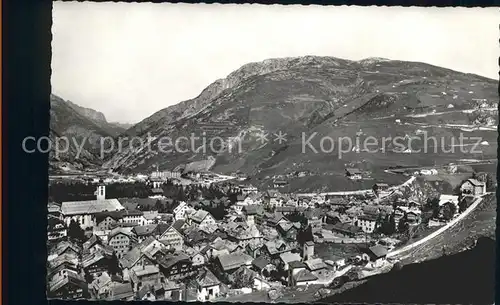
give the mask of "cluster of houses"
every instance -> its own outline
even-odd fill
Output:
[[[297,286],[331,282],[348,263],[350,258],[324,259],[315,254],[315,245],[327,231],[339,238],[351,238],[373,233],[380,224],[380,219],[388,215],[394,215],[396,221],[404,217],[411,226],[421,222],[419,203],[402,200],[394,210],[392,205],[359,204],[353,205],[351,200],[338,196],[324,196],[302,197],[273,190],[260,193],[252,186],[243,186],[235,204],[228,205],[223,219],[217,219],[202,207],[211,205],[211,201],[203,200],[201,205],[180,201],[168,215],[154,211],[141,211],[116,199],[107,199],[105,185],[98,183],[95,200],[48,204],[48,241],[49,245],[47,294],[50,298],[113,300],[164,300],[201,301],[214,300],[237,288],[268,289],[276,285]],[[387,247],[375,245],[362,257],[372,267],[380,266],[387,256]],[[479,196],[485,193],[485,184],[471,178],[462,184],[462,193],[471,196]],[[75,223],[86,233],[86,242],[80,243],[71,236],[69,229]],[[458,198],[442,195],[439,204],[458,204]],[[309,227],[313,235],[298,241],[297,235]],[[387,185],[377,185],[376,191],[383,191]],[[296,215],[303,215],[305,223],[297,220]],[[154,181],[153,189],[162,187]]]

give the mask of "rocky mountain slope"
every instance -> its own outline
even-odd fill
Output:
[[[87,118],[97,125],[108,134],[112,136],[117,136],[121,134],[128,128],[132,125],[130,124],[124,124],[112,122],[108,122],[105,117],[103,113],[90,108],[86,108],[78,105],[68,100],[66,103],[76,111],[83,116]]]
[[[446,138],[457,137],[460,132],[467,132],[468,137],[479,136],[492,143],[496,143],[496,130],[493,126],[497,123],[496,81],[482,77],[458,72],[422,63],[374,59],[351,61],[330,57],[307,57],[271,59],[246,65],[207,87],[198,97],[161,110],[127,130],[125,136],[143,138],[142,147],[125,142],[124,148],[109,155],[103,167],[121,172],[150,171],[157,163],[161,169],[172,169],[179,165],[206,159],[210,156],[217,158],[213,170],[225,173],[240,171],[253,177],[256,184],[267,184],[274,176],[287,174],[296,171],[307,171],[318,181],[317,185],[328,188],[344,179],[343,172],[347,164],[363,160],[366,170],[375,171],[392,165],[432,165],[471,155],[467,153],[442,154],[416,153],[409,151],[408,144],[401,147],[390,141],[384,151],[368,152],[356,147],[355,140],[360,137],[361,143],[370,135],[377,138],[398,136],[407,139],[425,132],[429,135]],[[158,150],[158,141],[163,137],[168,137],[169,149]],[[206,148],[201,150],[202,140],[189,141],[192,136],[201,136],[206,135]],[[483,153],[483,157],[497,154],[490,146]],[[337,141],[346,136],[351,138],[351,147],[346,143]],[[286,139],[280,142],[276,134],[282,131]],[[316,150],[302,144],[312,136],[310,143]],[[259,138],[260,133],[268,133],[266,142]],[[413,150],[424,147],[422,142],[414,144]],[[339,153],[339,146],[349,152]],[[215,136],[223,138],[223,144]],[[331,150],[331,139],[335,148]],[[310,181],[306,185],[315,185]]]
[[[85,108],[63,99],[55,95],[51,95],[50,126],[50,137],[53,143],[57,143],[57,137],[61,138],[59,141],[59,150],[57,153],[55,147],[50,153],[49,159],[51,171],[74,169],[81,169],[99,165],[103,162],[99,159],[100,149],[100,139],[103,137],[114,137],[125,131],[121,127],[108,123],[104,115],[97,111],[89,108]],[[61,137],[67,138],[69,144],[67,150],[65,141]]]

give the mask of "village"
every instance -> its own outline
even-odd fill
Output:
[[[108,198],[106,189],[111,180],[104,178],[86,179],[86,184],[95,189],[94,200],[48,202],[48,227],[47,294],[49,298],[71,299],[122,300],[217,301],[258,291],[266,291],[270,301],[279,299],[280,291],[287,287],[312,286],[331,288],[338,287],[353,278],[361,278],[389,271],[397,261],[390,256],[418,233],[423,238],[433,230],[454,220],[486,192],[486,182],[472,176],[462,182],[457,193],[445,194],[419,201],[412,199],[407,190],[417,177],[411,176],[404,184],[392,186],[385,183],[374,183],[372,189],[357,192],[304,194],[285,193],[279,190],[283,181],[276,180],[272,189],[262,191],[241,179],[210,173],[196,173],[189,176],[203,191],[191,188],[194,196],[170,198],[167,188],[172,187],[172,181],[181,181],[181,174],[173,172],[160,172],[158,170],[143,178],[149,190],[148,198]],[[355,244],[359,252],[331,251]],[[355,170],[346,170],[347,179],[357,179]],[[212,191],[212,196],[206,195],[208,185]],[[179,183],[180,191],[187,187]]]

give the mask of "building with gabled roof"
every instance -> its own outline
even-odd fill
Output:
[[[160,242],[161,242],[166,246],[174,249],[181,250],[184,244],[184,237],[182,233],[181,234],[181,229],[183,224],[183,220],[178,220],[167,229],[159,238]]]
[[[109,234],[107,238],[109,247],[110,246],[113,248],[118,258],[120,258],[131,249],[133,245],[137,244],[137,238],[131,231],[131,229],[121,227],[117,227],[112,229]]]
[[[200,227],[211,225],[215,224],[216,222],[215,218],[208,212],[204,210],[197,210],[197,211],[189,216],[190,223],[195,226]]]
[[[64,216],[64,221],[68,227],[71,221],[71,220],[75,220],[83,229],[90,228],[95,226],[94,215],[104,212],[110,212],[124,210],[124,208],[117,199],[102,199],[100,200],[74,201],[67,202],[63,202],[61,206],[61,212]]]
[[[295,286],[300,286],[316,284],[318,280],[318,277],[316,276],[310,271],[306,269],[302,269],[296,273],[292,276],[292,285]]]
[[[244,253],[231,253],[229,254],[225,254],[217,256],[217,261],[220,268],[224,273],[231,273],[235,271],[242,266],[251,266],[253,259],[252,257]]]
[[[220,293],[221,282],[219,280],[210,270],[204,268],[200,275],[196,278],[197,294],[197,301],[201,302],[210,301],[218,297]]]
[[[135,292],[139,291],[142,287],[147,285],[152,286],[160,282],[163,277],[158,266],[156,265],[143,265],[141,266],[136,266],[130,269],[130,278],[132,285],[133,289]]]
[[[114,282],[110,285],[109,294],[104,298],[108,301],[130,301],[134,300],[135,293],[134,292],[131,284],[129,283],[124,283]]]
[[[48,285],[48,291],[47,296],[48,298],[67,299],[75,300],[88,298],[89,296],[88,285],[83,277],[78,273],[72,270],[64,269],[57,273],[53,275],[53,276]]]
[[[461,193],[464,195],[480,196],[485,194],[486,192],[486,183],[478,180],[476,179],[468,179],[461,184],[460,189]]]

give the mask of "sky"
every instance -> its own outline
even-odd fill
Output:
[[[373,57],[424,62],[460,71],[498,79],[498,35],[499,31],[498,8],[444,8],[266,5],[178,4],[71,2],[53,2],[52,53],[52,92],[64,99],[103,112],[109,122],[136,123],[161,109],[199,95],[204,88],[247,63],[260,61],[270,58],[314,55],[356,60]]]

